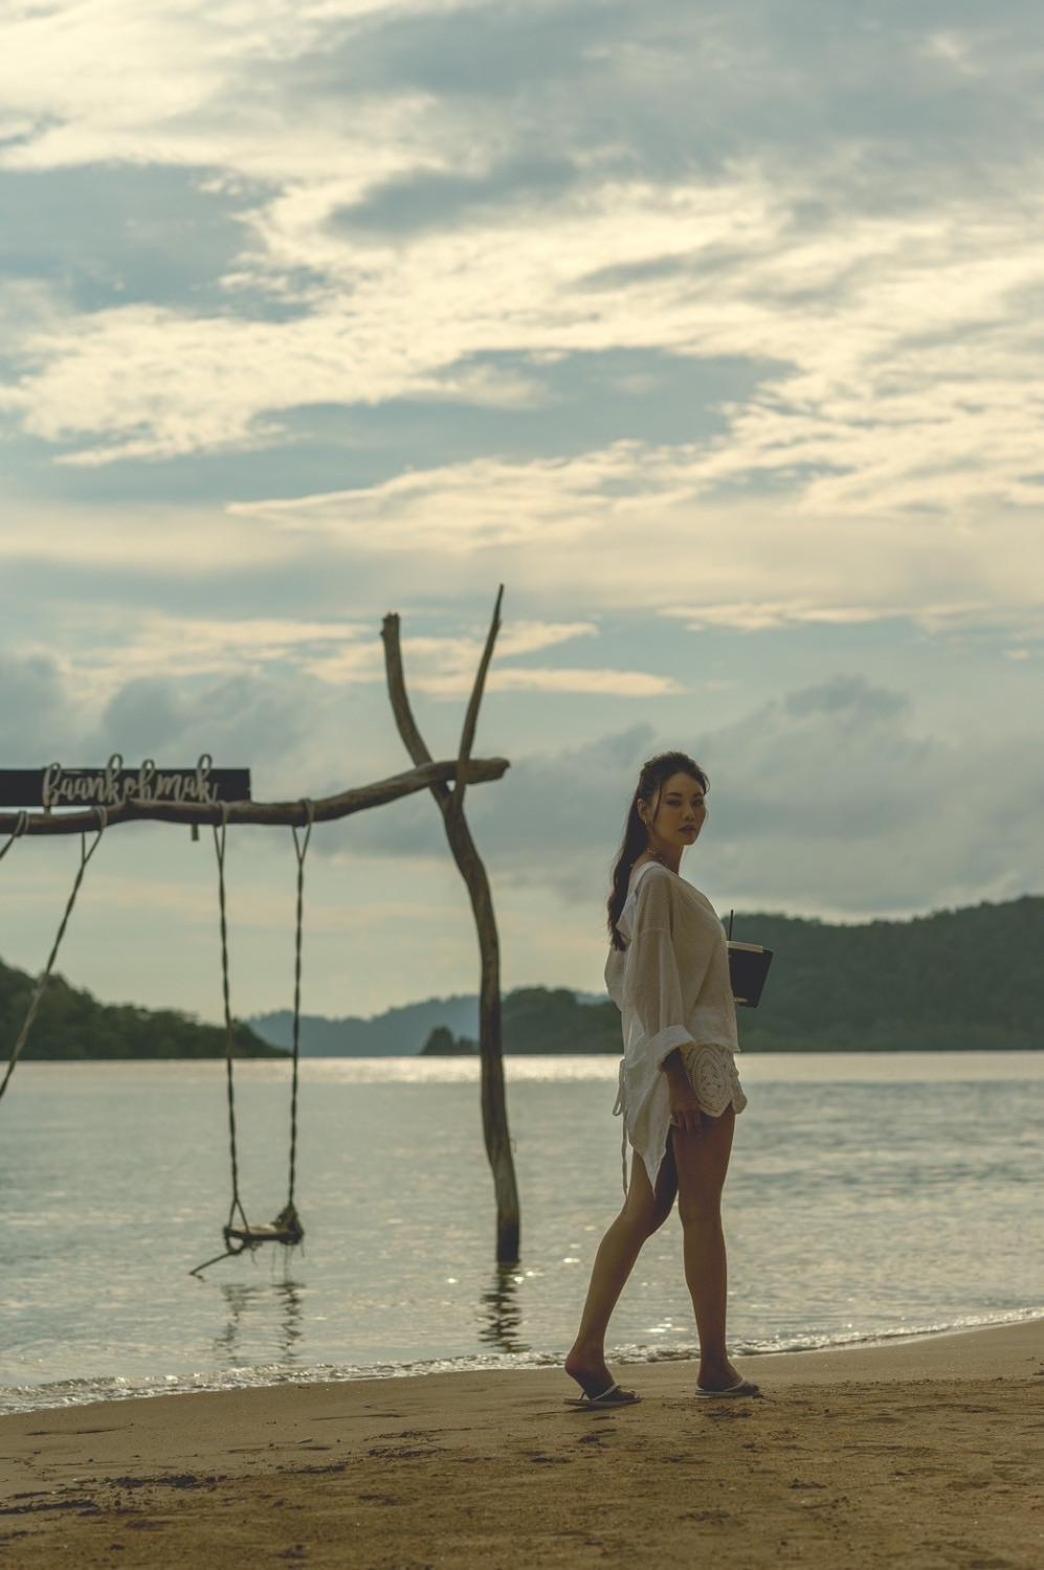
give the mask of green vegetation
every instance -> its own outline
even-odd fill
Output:
[[[302,1013],[300,1025],[300,1050],[303,1055],[330,1057],[395,1057],[416,1055],[432,1028],[442,1025],[463,1034],[477,1029],[478,1001],[476,994],[451,994],[405,1005],[394,1006],[371,1018],[353,1015],[334,1018]],[[282,1009],[248,1017],[248,1022],[266,1042],[289,1049],[293,1041],[293,1016],[289,1010]]]
[[[1026,896],[1013,901],[935,913],[906,922],[879,921],[847,927],[780,915],[738,915],[733,936],[773,949],[774,958],[759,1008],[737,1010],[743,1051],[1027,1049],[1044,1047],[1044,897]],[[504,997],[502,1010],[504,1050],[509,1053],[620,1053],[620,1016],[613,1002],[581,1003],[566,989],[522,988]],[[441,1027],[431,1032],[422,1052],[476,1052],[476,1042]]]
[[[87,991],[73,988],[56,972],[48,982],[28,1041],[21,1055],[22,1060],[162,1059],[223,1057],[225,1052],[224,1028],[198,1023],[192,1016],[173,1010],[152,1011],[127,1005],[102,1005]],[[35,979],[0,962],[0,1065],[7,1060],[23,1022]],[[286,1058],[285,1050],[267,1044],[247,1025],[237,1024],[236,1058]]]
[[[848,927],[773,914],[739,914],[733,927],[736,938],[761,943],[775,952],[760,1008],[738,1010],[743,1051],[1027,1049],[1044,1047],[1044,896],[1027,896],[1013,901],[940,912],[903,922],[881,920]],[[224,1031],[178,1011],[104,1005],[55,974],[49,983],[23,1057],[28,1060],[217,1058],[224,1055]],[[307,1054],[448,1055],[476,1052],[477,998],[455,995],[394,1009],[374,1020],[302,1020],[302,1051]],[[506,1053],[620,1053],[620,1015],[611,1000],[588,1000],[565,988],[523,987],[506,995],[501,1006]],[[0,1065],[7,1058],[26,1012],[34,978],[0,963]],[[282,1030],[282,1015],[237,1026],[237,1057],[287,1057],[286,1046],[262,1039],[270,1020]],[[321,1027],[325,1034],[313,1042],[308,1035]]]
[[[620,1018],[614,1004],[581,1003],[570,989],[519,988],[502,999],[502,1027],[504,1052],[520,1054],[579,1054],[619,1052]],[[466,1036],[454,1037],[448,1028],[439,1025],[433,1029],[421,1050],[424,1055],[465,1055],[478,1052],[478,1042]]]

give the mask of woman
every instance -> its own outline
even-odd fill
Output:
[[[577,1336],[564,1367],[585,1393],[575,1406],[629,1405],[640,1398],[616,1385],[605,1363],[604,1340],[610,1316],[646,1239],[665,1222],[678,1195],[686,1281],[692,1298],[700,1344],[696,1394],[701,1397],[756,1395],[759,1387],[743,1379],[729,1360],[726,1344],[727,1260],[719,1206],[732,1145],[735,1117],[747,1104],[733,1058],[739,1048],[725,932],[707,898],[679,875],[682,853],[696,840],[706,819],[707,776],[689,756],[671,751],[645,763],[631,806],[607,908],[612,945],[605,973],[606,985],[623,1016],[624,1051],[615,1111],[623,1114],[624,1158],[628,1139],[634,1149],[629,1187],[624,1163],[625,1204],[599,1246]]]

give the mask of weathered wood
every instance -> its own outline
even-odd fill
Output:
[[[375,807],[425,789],[443,788],[448,780],[461,778],[461,769],[468,783],[481,783],[501,778],[510,765],[506,759],[470,760],[462,765],[458,760],[433,762],[426,754],[424,762],[413,770],[312,802],[314,822],[329,821]],[[302,800],[287,802],[238,802],[210,805],[194,803],[160,803],[130,800],[121,806],[107,809],[106,828],[130,821],[157,821],[187,824],[243,824],[307,826],[308,812]],[[99,809],[54,813],[37,812],[25,814],[25,835],[32,836],[93,832],[100,827]],[[23,813],[0,813],[0,835],[12,834],[18,829]]]
[[[484,691],[485,679],[491,659],[496,636],[500,626],[500,610],[503,594],[503,584],[499,588],[490,629],[479,665],[465,717],[458,754],[458,768],[455,787],[450,803],[453,813],[457,816],[462,816],[467,763],[470,759],[477,723],[479,709]]]
[[[488,877],[463,815],[464,785],[474,779],[469,758],[486,676],[500,622],[499,615],[504,585],[500,585],[491,625],[466,713],[453,791],[440,781],[432,781],[429,787],[441,812],[451,849],[467,886],[477,929],[481,960],[480,1017],[481,1106],[485,1146],[493,1176],[497,1212],[496,1260],[504,1266],[518,1262],[520,1241],[519,1202],[508,1123],[503,1068],[499,944]],[[429,762],[431,757],[412,715],[406,690],[400,646],[398,614],[388,613],[382,625],[387,680],[394,717],[405,746],[418,768]]]

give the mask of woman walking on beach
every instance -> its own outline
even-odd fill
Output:
[[[726,1344],[727,1262],[720,1207],[737,1114],[748,1104],[733,1061],[739,1046],[725,930],[706,897],[679,874],[682,853],[698,837],[706,818],[707,776],[687,754],[669,751],[644,764],[631,805],[608,904],[608,923],[612,945],[604,974],[608,992],[621,1011],[624,1047],[615,1112],[623,1115],[624,1205],[599,1245],[576,1339],[564,1367],[585,1393],[578,1406],[633,1404],[640,1397],[616,1385],[605,1363],[604,1342],[609,1319],[646,1239],[665,1222],[678,1196],[685,1272],[699,1334],[700,1358],[695,1395],[702,1397],[756,1395],[759,1387],[743,1379],[729,1360]],[[626,1171],[626,1142],[634,1150],[629,1186]]]

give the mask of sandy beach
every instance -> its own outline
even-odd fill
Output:
[[[738,1368],[762,1386],[760,1399],[692,1401],[694,1364],[664,1363],[616,1369],[643,1402],[616,1411],[578,1412],[563,1404],[575,1387],[557,1370],[453,1374],[107,1402],[0,1418],[0,1563],[30,1570],[91,1570],[103,1566],[353,1566],[384,1570],[711,1563],[716,1567],[761,1567],[779,1562],[828,1567],[904,1566],[927,1570],[1038,1570],[1044,1562],[1044,1324],[1043,1319],[869,1347],[736,1358]]]

